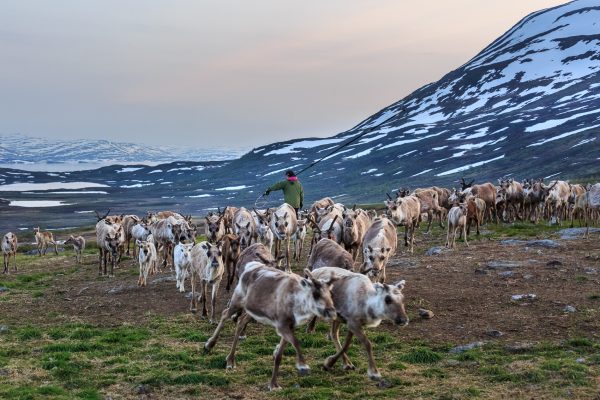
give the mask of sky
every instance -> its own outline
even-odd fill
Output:
[[[459,67],[530,12],[564,3],[550,0],[455,0],[451,1],[393,0],[364,1],[342,0],[252,0],[170,0],[70,0],[2,0],[0,10],[0,134],[20,133],[37,137],[106,139],[155,145],[165,144],[198,147],[252,148],[269,143],[303,137],[326,137],[345,131],[377,111]]]

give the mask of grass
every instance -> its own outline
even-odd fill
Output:
[[[154,398],[221,398],[230,397],[304,399],[354,398],[359,399],[433,398],[438,399],[543,397],[550,398],[570,397],[593,398],[600,375],[600,340],[565,331],[565,340],[540,343],[517,354],[507,351],[501,343],[490,342],[483,347],[452,355],[447,351],[460,343],[432,343],[422,340],[407,340],[383,323],[382,328],[367,330],[384,384],[370,381],[367,376],[368,363],[363,347],[354,339],[348,355],[356,367],[356,371],[342,371],[341,360],[330,372],[318,368],[324,359],[336,351],[326,336],[327,325],[319,322],[315,334],[307,334],[299,328],[298,335],[305,356],[312,369],[310,375],[299,377],[295,370],[294,350],[287,345],[279,376],[283,391],[270,394],[265,389],[271,375],[273,350],[279,339],[272,329],[250,324],[247,339],[239,344],[234,372],[225,371],[225,361],[233,331],[233,324],[227,324],[215,349],[209,354],[203,353],[202,346],[215,327],[184,314],[149,315],[140,323],[107,326],[81,322],[62,313],[46,313],[44,322],[35,324],[25,319],[0,336],[0,373],[0,394],[1,399],[68,399],[139,398],[138,389],[142,384]],[[69,265],[40,271],[29,271],[27,266],[38,265],[40,258],[19,255],[18,262],[23,268],[19,274],[3,276],[0,285],[10,289],[0,298],[14,296],[41,304],[56,295],[55,282],[82,273],[81,267]],[[544,225],[516,224],[489,228],[478,240],[512,237],[527,238],[545,238],[554,236],[558,228]],[[72,250],[57,256],[48,256],[58,265],[74,258]],[[431,235],[443,235],[444,231],[434,224]],[[597,302],[600,294],[591,292],[586,297]],[[88,257],[96,254],[96,249],[87,249]]]

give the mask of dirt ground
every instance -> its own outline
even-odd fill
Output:
[[[408,254],[402,245],[388,266],[388,281],[406,280],[405,296],[411,324],[398,330],[390,324],[383,324],[381,329],[392,330],[401,338],[420,339],[436,343],[468,343],[479,340],[512,342],[553,340],[573,336],[597,338],[600,333],[600,321],[598,317],[600,288],[600,243],[597,236],[591,239],[562,240],[551,234],[557,248],[550,248],[522,243],[508,245],[495,238],[472,239],[468,248],[460,241],[455,250],[444,250],[438,255],[426,255],[424,251],[434,246],[443,246],[445,235],[440,229],[429,235],[419,233],[415,255]],[[33,260],[26,272],[70,271],[48,288],[48,295],[37,298],[28,296],[22,298],[20,303],[0,302],[1,322],[8,324],[45,324],[49,317],[104,326],[119,325],[123,322],[142,322],[154,315],[172,315],[176,313],[188,313],[189,301],[176,290],[172,272],[166,271],[149,279],[148,288],[137,288],[137,267],[132,259],[124,259],[114,278],[99,277],[97,273],[97,255],[88,252],[84,259],[84,267],[74,271],[74,258],[49,256]],[[431,321],[418,318],[418,308],[430,309],[436,315]],[[218,311],[222,310],[229,297],[223,286],[219,294]],[[536,299],[515,301],[510,296],[520,294],[535,294]],[[492,338],[489,334],[493,329],[504,333],[500,338]],[[305,257],[294,269],[298,272],[305,263]],[[565,312],[565,306],[573,306],[576,312]],[[517,265],[501,265],[497,263],[512,263]]]

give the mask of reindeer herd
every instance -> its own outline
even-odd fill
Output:
[[[377,327],[385,318],[402,327],[409,322],[403,299],[404,282],[387,283],[386,266],[398,247],[397,226],[404,226],[404,243],[410,253],[414,251],[416,230],[426,217],[428,234],[434,221],[447,229],[446,247],[455,248],[457,238],[463,237],[466,246],[472,224],[479,235],[481,224],[520,221],[538,222],[542,217],[555,224],[581,217],[585,222],[588,237],[590,221],[598,219],[600,208],[600,184],[584,186],[557,180],[545,184],[542,179],[518,181],[506,177],[495,185],[491,183],[476,184],[461,179],[461,187],[453,189],[434,187],[412,190],[401,188],[393,195],[388,193],[383,212],[349,207],[326,198],[314,202],[310,208],[297,214],[289,204],[263,210],[229,207],[208,214],[200,225],[193,224],[192,217],[169,211],[149,213],[142,218],[135,215],[97,215],[96,238],[99,251],[99,275],[113,276],[123,254],[129,255],[131,247],[139,265],[138,286],[146,287],[148,275],[168,269],[175,272],[176,290],[183,293],[188,279],[191,289],[190,311],[196,312],[202,302],[201,316],[218,325],[203,349],[210,351],[216,344],[224,325],[230,320],[236,321],[236,329],[227,363],[227,369],[235,368],[235,352],[239,340],[244,338],[247,324],[253,320],[273,327],[281,339],[274,352],[274,367],[269,389],[278,389],[277,376],[285,346],[290,343],[296,351],[296,368],[301,375],[309,371],[295,333],[297,326],[308,324],[308,332],[314,331],[315,321],[319,318],[330,322],[329,336],[336,352],[324,361],[323,367],[330,370],[341,357],[344,369],[355,369],[346,352],[354,335],[365,348],[368,358],[368,376],[373,380],[381,377],[373,357],[372,345],[364,333],[364,327]],[[9,232],[2,240],[5,274],[12,255],[16,259],[17,237]],[[57,245],[52,234],[36,228],[35,235],[39,255],[45,254],[49,244]],[[292,261],[300,262],[308,230],[313,231],[302,277],[292,271]],[[218,297],[223,279],[225,292],[233,291],[220,317],[216,318]],[[73,245],[79,263],[86,239],[71,236],[65,243]],[[339,332],[342,323],[347,326],[346,338],[340,343]],[[206,240],[196,244],[196,236],[204,232]],[[210,288],[210,313],[207,306]]]

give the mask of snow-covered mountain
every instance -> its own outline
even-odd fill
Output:
[[[585,175],[599,171],[600,143],[596,141],[600,128],[600,0],[578,0],[561,6],[533,13],[522,20],[463,66],[375,114],[348,131],[329,139],[290,141],[254,149],[251,154],[262,155],[265,160],[283,162],[282,166],[293,165],[299,168],[326,153],[328,149],[366,131],[365,136],[319,166],[312,174],[327,171],[323,176],[330,176],[331,172],[345,168],[345,177],[367,175],[374,184],[392,180],[401,184],[446,183],[465,173],[481,180],[512,174],[519,176],[546,176],[554,174]]]
[[[164,163],[176,161],[206,161],[225,160],[237,158],[245,151],[241,149],[202,149],[167,146],[156,147],[135,143],[123,143],[106,140],[65,140],[36,138],[17,134],[1,135],[0,156],[0,164],[9,165],[14,164],[15,168],[26,167],[32,163],[37,164],[42,160],[47,164],[78,164],[85,166],[131,163]]]

